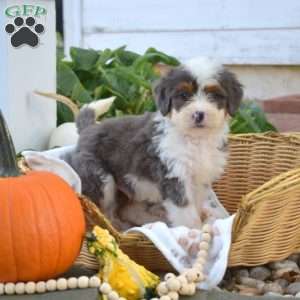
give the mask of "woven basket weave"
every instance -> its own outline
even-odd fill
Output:
[[[300,251],[300,134],[281,134],[270,133],[266,134],[247,134],[230,136],[229,143],[230,156],[224,175],[213,187],[219,198],[228,211],[232,213],[237,212],[233,228],[233,236],[229,260],[229,266],[245,265],[250,266],[258,265],[285,258],[292,253]],[[151,270],[171,271],[172,267],[148,239],[143,235],[138,233],[122,234],[116,231],[101,213],[96,206],[84,197],[80,197],[89,228],[96,224],[100,225],[106,228],[115,236],[123,250],[133,259]],[[89,254],[85,243],[76,263],[90,269],[98,270],[98,265],[94,257]]]

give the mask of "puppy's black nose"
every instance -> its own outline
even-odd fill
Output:
[[[204,112],[200,111],[195,111],[197,112],[194,112],[192,116],[194,121],[195,121],[196,124],[201,124],[204,119]]]

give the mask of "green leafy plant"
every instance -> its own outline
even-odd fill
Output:
[[[230,129],[231,133],[260,133],[268,131],[277,131],[275,127],[270,123],[268,121],[265,114],[262,109],[257,103],[256,101],[245,100],[242,103],[238,111],[232,119],[230,125]]]
[[[155,111],[155,106],[151,88],[152,82],[158,78],[158,74],[155,70],[154,66],[158,63],[175,66],[180,64],[175,58],[167,55],[151,47],[142,55],[129,51],[124,46],[115,50],[107,49],[100,51],[90,49],[72,48],[70,52],[71,61],[59,60],[57,68],[57,92],[71,98],[79,107],[84,104],[94,100],[112,96],[116,96],[115,102],[106,117],[126,115],[127,114],[141,114],[147,111]],[[70,111],[62,105],[58,105],[58,117],[59,123],[71,121],[73,117]]]
[[[136,53],[128,50],[124,46],[114,50],[106,49],[98,51],[91,49],[71,48],[70,53],[71,61],[66,61],[62,55],[62,51],[59,51],[59,56],[57,62],[57,92],[72,99],[78,107],[94,100],[114,96],[117,98],[109,111],[103,117],[112,117],[132,114],[136,115],[141,114],[147,111],[155,111],[156,107],[154,101],[151,88],[152,84],[159,76],[155,66],[160,63],[165,65],[174,66],[180,65],[178,60],[171,56],[159,51],[154,48],[150,48],[142,55]],[[231,120],[231,124],[230,128],[232,133],[247,133],[252,132],[256,133],[268,131],[277,131],[268,121],[264,113],[255,101],[244,101],[241,106],[235,117]],[[67,107],[60,103],[58,105],[58,124],[73,120],[73,115]]]

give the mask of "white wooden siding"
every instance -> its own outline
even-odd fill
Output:
[[[141,52],[151,46],[176,56],[181,59],[203,55],[218,57],[226,64],[249,65],[300,65],[300,0],[242,0],[187,0],[183,1],[165,0],[130,0],[126,1],[114,0],[65,0],[65,12],[66,24],[72,24],[72,26],[66,26],[66,46],[74,45],[101,49],[106,47],[113,48],[125,45],[130,49]],[[81,8],[76,10],[77,14],[73,12],[75,7]]]

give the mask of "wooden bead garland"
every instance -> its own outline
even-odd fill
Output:
[[[0,283],[0,295],[4,294],[8,295],[19,294],[17,295],[28,294],[51,292],[57,290],[61,291],[69,289],[82,288],[89,288],[87,287],[99,288],[101,284],[100,279],[96,276],[89,278],[86,276],[82,276],[78,278],[72,277],[67,279],[65,278],[60,278],[56,280],[52,279],[46,281],[40,281],[36,283],[34,282],[26,282],[28,283],[19,282],[15,284],[13,283]],[[116,299],[109,299],[112,300],[118,300]],[[109,285],[110,291],[112,291],[110,287]]]
[[[212,230],[211,225],[207,224],[202,227],[202,239],[199,245],[199,250],[196,261],[192,268],[186,270],[178,276],[172,273],[167,273],[164,277],[164,281],[159,284],[156,289],[157,293],[160,297],[158,298],[153,298],[150,300],[178,300],[180,295],[186,295],[191,296],[196,293],[196,284],[200,282],[205,280],[205,276],[203,272],[204,268],[208,255],[209,244],[212,239]],[[108,283],[104,283],[99,287],[100,292],[107,296],[109,300],[127,300],[121,297],[112,299],[109,295],[113,294],[112,293],[112,289]]]
[[[205,276],[203,273],[204,268],[208,255],[209,244],[212,239],[212,230],[211,225],[207,224],[202,227],[202,239],[199,245],[199,250],[196,261],[192,268],[186,270],[178,276],[172,273],[165,274],[164,281],[158,285],[156,291],[160,298],[153,298],[150,300],[178,300],[180,295],[194,295],[196,291],[196,284],[204,280]],[[78,278],[72,277],[67,279],[63,278],[60,278],[56,280],[52,279],[45,282],[41,281],[36,283],[32,282],[24,283],[20,282],[15,284],[13,283],[5,283],[7,284],[0,283],[0,295],[24,294],[43,293],[49,291],[73,289],[79,288],[81,289],[90,287],[99,288],[99,292],[107,296],[108,300],[127,300],[124,298],[119,296],[119,294],[111,288],[110,284],[106,282],[101,283],[100,279],[96,276],[89,278],[86,276],[82,276]]]

